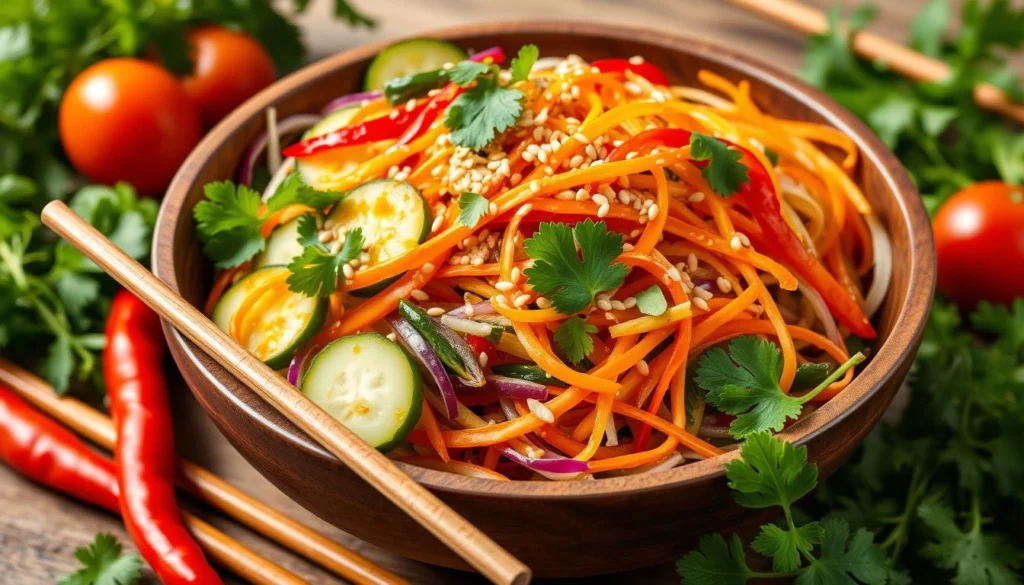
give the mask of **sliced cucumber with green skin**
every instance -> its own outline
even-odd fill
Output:
[[[353,229],[360,226],[371,266],[397,257],[414,249],[428,237],[430,231],[432,216],[426,202],[417,190],[410,184],[392,179],[381,179],[368,182],[352,190],[332,209],[325,222],[325,228],[335,230],[340,228]],[[351,291],[354,296],[372,296],[400,277],[396,276],[371,286]]]
[[[456,63],[465,59],[467,55],[463,49],[447,41],[428,38],[417,38],[397,42],[383,49],[370,64],[364,82],[364,89],[368,91],[383,89],[387,82],[397,77],[439,69],[446,63]]]
[[[367,144],[334,149],[296,160],[296,167],[304,183],[318,190],[327,190],[341,178],[355,170],[359,165],[370,157]],[[305,132],[303,139],[319,136],[349,125],[353,117],[360,107],[356,105],[330,113]]]
[[[376,333],[365,333],[340,338],[325,346],[313,359],[300,384],[300,390],[315,403],[366,442],[381,451],[387,451],[400,444],[417,423],[421,415],[423,396],[421,375],[409,356],[395,343]]]
[[[484,383],[483,372],[472,350],[464,339],[448,327],[429,315],[421,308],[403,299],[399,303],[398,309],[401,316],[419,332],[434,351],[441,362],[460,378],[465,384],[475,387],[481,387]]]
[[[243,346],[273,369],[280,369],[287,366],[300,345],[313,336],[323,324],[327,311],[327,299],[307,296],[284,289],[267,303],[259,308],[259,313],[252,316],[256,321],[248,340],[238,340]],[[267,266],[253,272],[240,280],[227,290],[214,308],[212,319],[222,330],[229,332],[231,323],[236,314],[250,296],[275,278],[284,283],[280,277],[289,271],[284,266]]]
[[[568,387],[567,384],[547,374],[543,369],[536,365],[530,364],[503,364],[490,367],[493,374],[525,380],[551,386]]]
[[[298,231],[299,219],[304,216],[299,216],[279,226],[273,230],[267,240],[264,250],[255,257],[253,265],[256,269],[274,265],[286,266],[297,256],[302,254],[303,248],[298,242],[299,235]]]

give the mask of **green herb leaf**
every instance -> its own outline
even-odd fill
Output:
[[[720,534],[710,534],[703,537],[700,542],[699,550],[692,551],[677,562],[677,570],[681,577],[683,585],[744,585],[756,574],[748,568],[742,542],[738,535],[733,535],[728,545]]]
[[[830,364],[810,362],[798,365],[791,390],[793,392],[811,389],[822,383],[829,375],[831,368]]]
[[[518,82],[527,80],[534,64],[537,60],[539,56],[539,51],[538,46],[531,44],[520,47],[517,57],[513,58],[510,64],[510,68],[512,76],[510,83],[514,84]]]
[[[734,498],[740,505],[750,508],[766,508],[776,506],[788,508],[799,499],[807,494],[815,487],[818,475],[817,465],[807,462],[807,449],[780,440],[768,433],[762,432],[748,436],[741,449],[742,458],[729,461],[726,465],[726,475],[729,481],[729,487],[735,491]]]
[[[588,306],[599,292],[614,289],[621,285],[629,271],[626,265],[614,261],[622,252],[623,238],[621,234],[609,232],[604,222],[595,223],[588,218],[572,228],[563,223],[541,223],[537,232],[523,244],[527,254],[535,263],[525,270],[527,281],[537,292],[551,299],[554,307],[561,313],[569,315],[579,312]]]
[[[594,343],[590,335],[597,333],[597,327],[588,323],[578,316],[574,316],[562,323],[554,332],[554,339],[557,346],[565,357],[573,364],[579,363],[593,351]]]
[[[778,153],[771,149],[765,147],[764,153],[766,157],[772,165],[773,167],[778,165],[780,159]]]
[[[690,140],[691,154],[695,160],[709,161],[702,171],[703,176],[712,190],[721,195],[727,197],[737,192],[741,186],[749,181],[748,170],[747,166],[740,162],[743,155],[738,150],[732,149],[723,142],[713,137],[697,133],[693,133]]]
[[[491,78],[479,78],[476,86],[459,95],[448,108],[444,122],[451,132],[450,136],[453,144],[477,150],[484,148],[500,133],[515,125],[522,111],[521,101],[524,96],[519,90],[501,87],[493,77]]]
[[[820,543],[824,533],[821,525],[817,522],[812,522],[801,526],[794,530],[788,530],[774,524],[763,525],[759,534],[750,545],[752,549],[773,560],[773,567],[775,571],[786,572],[794,570],[801,566],[802,555],[810,555],[816,544]]]
[[[75,556],[84,568],[63,578],[58,585],[133,585],[141,579],[142,560],[136,555],[122,556],[122,546],[115,537],[109,534],[99,533],[90,545],[76,549]]]
[[[1012,585],[1020,582],[1018,570],[1024,561],[1024,552],[1000,536],[988,535],[981,530],[981,521],[977,514],[971,528],[965,532],[956,523],[952,510],[934,499],[923,503],[917,508],[917,514],[931,535],[931,539],[922,550],[922,554],[933,561],[938,567],[955,570],[956,576],[953,581],[958,585],[986,584],[1001,585]]]
[[[477,78],[491,72],[491,66],[488,64],[465,60],[456,64],[452,68],[447,70],[447,77],[453,83],[462,87],[467,87],[477,80]]]
[[[242,185],[236,186],[229,181],[208,183],[204,188],[206,199],[197,203],[193,210],[199,237],[204,242],[204,252],[221,268],[237,266],[262,250],[265,243],[261,231],[264,214],[260,213],[261,198],[260,194]]]
[[[475,227],[481,218],[488,213],[489,207],[489,201],[484,197],[476,193],[466,192],[460,195],[458,202],[460,212],[459,219],[462,224],[468,227]]]
[[[659,316],[665,313],[668,307],[668,304],[663,292],[658,285],[652,285],[651,287],[640,292],[635,295],[637,306],[641,313],[652,316]]]
[[[917,14],[911,22],[910,35],[910,46],[923,54],[933,57],[940,57],[942,52],[943,36],[950,25],[950,8],[948,0],[930,0]]]
[[[332,254],[318,241],[313,245],[305,247],[302,254],[289,263],[288,268],[291,273],[286,280],[290,290],[310,297],[331,295],[336,289],[338,281],[344,278],[343,266],[360,255],[364,244],[361,227],[356,227],[348,233],[342,246],[336,254]],[[312,236],[309,232],[311,223],[315,227],[313,221],[303,221],[300,225],[300,241],[309,242]]]
[[[859,529],[849,540],[849,524],[845,520],[837,518],[827,518],[820,523],[824,533],[822,538],[820,558],[813,560],[806,571],[797,578],[796,583],[800,585],[829,585],[862,583],[866,585],[886,585],[889,572],[886,561],[879,548],[874,545],[872,534],[864,529]]]

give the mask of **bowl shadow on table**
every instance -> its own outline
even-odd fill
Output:
[[[911,182],[896,160],[864,125],[819,92],[778,71],[708,43],[655,32],[609,26],[560,23],[514,23],[460,27],[435,34],[471,48],[502,45],[508,52],[532,41],[547,55],[577,53],[588,59],[640,54],[683,82],[695,84],[698,69],[710,69],[733,81],[750,80],[755,101],[774,114],[793,119],[829,123],[853,138],[863,154],[856,176],[892,236],[895,257],[892,291],[877,321],[883,342],[852,386],[784,433],[786,438],[808,446],[811,459],[817,462],[824,478],[843,462],[882,414],[909,369],[929,307],[934,281],[934,256],[927,218]],[[729,530],[753,520],[749,512],[732,503],[719,458],[649,475],[584,482],[494,482],[406,466],[402,468],[542,575],[564,577],[604,574],[673,560],[703,533]],[[363,539],[415,559],[448,566],[465,567],[457,557],[195,347],[173,331],[167,330],[172,353],[195,396],[224,434],[257,469],[288,495],[323,519]],[[153,249],[157,274],[193,304],[202,305],[213,271],[200,252],[190,212],[207,182],[232,178],[246,146],[263,130],[265,107],[274,105],[279,117],[318,110],[334,97],[358,90],[367,62],[383,45],[374,45],[320,61],[275,84],[245,104],[207,135],[183,166],[164,200]]]

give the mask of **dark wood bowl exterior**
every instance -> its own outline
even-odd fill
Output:
[[[695,84],[698,70],[706,68],[732,80],[749,79],[757,103],[778,116],[830,124],[854,138],[862,154],[856,178],[887,227],[893,242],[893,278],[890,294],[876,322],[881,340],[869,364],[845,391],[783,434],[787,439],[806,445],[823,478],[839,466],[879,419],[908,372],[927,317],[934,287],[935,261],[929,222],[914,186],[896,159],[864,125],[821,93],[776,70],[704,42],[644,30],[565,23],[514,23],[449,29],[433,33],[475,50],[499,44],[510,51],[526,43],[536,43],[544,55],[578,54],[587,59],[639,55],[663,68],[674,80]],[[723,464],[732,454],[660,473],[585,482],[491,482],[403,465],[405,470],[543,576],[579,576],[605,574],[658,563],[675,557],[707,531],[728,531],[759,519],[734,505],[724,482]],[[285,493],[322,518],[367,541],[420,561],[454,567],[465,567],[458,558],[194,346],[164,324],[172,354],[197,399],[236,448]],[[294,113],[317,111],[334,97],[358,90],[367,63],[384,45],[377,44],[319,61],[273,85],[245,104],[209,133],[181,168],[163,202],[154,244],[154,272],[187,299],[200,307],[209,288],[211,267],[201,254],[190,213],[208,181],[233,178],[246,146],[263,130],[265,107],[276,106],[279,119]]]

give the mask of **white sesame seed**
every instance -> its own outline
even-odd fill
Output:
[[[444,215],[438,215],[434,220],[431,227],[431,232],[435,232],[439,230],[444,220]]]
[[[698,296],[692,298],[693,305],[700,309],[704,311],[708,311],[709,307],[705,299]],[[695,289],[698,290],[703,290],[701,289]]]
[[[533,193],[537,193],[540,189],[540,185],[538,181],[536,180],[532,180],[529,184],[529,190]]]
[[[611,300],[610,303],[613,310],[622,311],[620,310],[625,310],[625,306],[623,302],[618,300]]]
[[[637,55],[629,58],[628,60],[630,64],[637,65],[643,64],[645,61],[644,57]]]
[[[679,270],[673,266],[667,271],[669,278],[677,282],[681,281],[681,274]]]
[[[528,398],[527,403],[529,410],[539,419],[547,423],[553,423],[555,419],[553,414],[549,408],[544,404],[537,400],[532,398]]]
[[[742,247],[742,243],[740,239],[736,234],[730,239],[730,247],[735,251],[739,251]]]
[[[473,266],[479,266],[483,264],[484,262],[484,258],[482,257],[476,257],[471,262]]]
[[[490,202],[488,208],[488,212],[492,215],[496,215],[498,212],[498,208],[496,203],[494,202]]]
[[[434,317],[439,317],[445,314],[445,309],[438,307],[432,307],[427,310],[427,314]]]
[[[573,133],[573,139],[583,144],[590,144],[590,139],[584,134],[580,132]]]
[[[335,235],[335,231],[323,231],[325,232],[320,232],[318,236],[318,240],[322,243],[326,243],[334,239]]]
[[[346,280],[351,280],[354,276],[354,269],[350,264],[346,263],[342,267],[343,274]]]
[[[716,279],[716,283],[722,293],[729,293],[732,289],[732,285],[729,280],[724,277],[720,276]]]
[[[478,359],[481,368],[486,368],[488,361],[488,354],[485,352],[480,352]]]
[[[575,200],[580,201],[585,201],[591,199],[591,195],[585,188],[581,188],[576,191],[575,196]]]
[[[397,337],[395,333],[391,332],[386,335],[386,338],[393,342],[397,342]]]
[[[534,140],[539,141],[544,138],[544,128],[539,126],[533,130],[533,136]]]
[[[596,148],[592,145],[588,144],[585,150],[586,156],[593,160],[598,158],[598,154]]]
[[[508,292],[514,289],[515,287],[514,283],[507,281],[498,281],[493,287],[502,292]]]
[[[630,309],[636,306],[637,302],[636,298],[632,296],[625,298],[623,304],[625,309]]]
[[[634,249],[634,245],[630,243],[623,243],[622,250],[625,252],[629,252],[633,250]]]
[[[694,253],[689,253],[686,259],[687,270],[692,273],[696,271],[698,267],[698,260]]]
[[[520,308],[526,305],[530,300],[530,294],[521,294],[515,298],[513,302],[513,307]]]
[[[533,153],[528,150],[526,150],[521,155],[523,159],[524,160],[528,162],[533,162],[534,161],[535,157],[534,153]]]
[[[760,316],[764,310],[761,306],[755,303],[750,305],[745,310],[757,316]]]
[[[428,301],[430,297],[427,293],[419,289],[415,289],[410,293],[413,298],[418,301]]]
[[[600,218],[604,218],[609,214],[610,210],[610,206],[607,202],[599,207],[596,215]]]
[[[656,218],[658,214],[659,209],[657,204],[653,204],[648,207],[647,212],[648,217],[652,220]]]
[[[537,160],[542,164],[547,164],[548,160],[548,150],[540,150],[537,154]]]
[[[601,194],[594,194],[591,198],[592,201],[599,206],[608,204],[609,202],[608,198]]]
[[[747,235],[741,232],[737,232],[736,235],[740,240],[743,246],[750,247],[751,243]]]
[[[625,87],[628,93],[634,96],[639,95],[643,93],[643,89],[639,84],[635,82],[630,81],[625,83]]]
[[[577,154],[570,159],[568,164],[572,168],[578,168],[582,165],[584,161],[584,156]]]
[[[472,318],[474,316],[475,312],[474,306],[467,300],[464,306],[465,308],[465,314],[468,318]]]
[[[535,302],[539,308],[544,309],[550,308],[552,306],[552,302],[546,297],[541,296],[536,298]]]
[[[661,158],[659,158],[655,160],[655,164],[659,166],[663,166],[666,164],[665,159]]]
[[[649,365],[647,363],[643,358],[637,362],[636,367],[640,374],[647,377],[650,373]]]
[[[612,310],[612,306],[610,301],[606,299],[601,299],[596,302],[596,306],[601,310],[608,311]]]
[[[709,291],[704,288],[700,287],[696,287],[693,291],[697,298],[701,298],[705,300],[710,300],[714,295]]]

